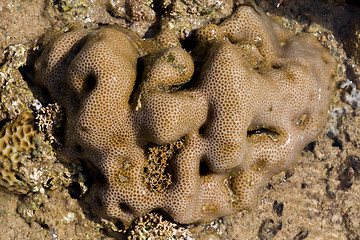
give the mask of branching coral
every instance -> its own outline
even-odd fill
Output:
[[[241,6],[220,25],[208,25],[198,31],[198,44],[191,55],[183,49],[174,34],[166,30],[161,31],[155,38],[143,40],[128,30],[112,26],[103,27],[93,31],[77,29],[55,36],[48,42],[44,52],[35,65],[37,82],[47,88],[55,101],[60,102],[66,109],[67,118],[65,142],[62,152],[65,160],[82,159],[100,170],[105,179],[93,187],[89,199],[99,212],[120,220],[127,226],[137,217],[158,209],[169,214],[176,221],[182,223],[206,221],[252,207],[257,190],[275,174],[290,168],[305,145],[314,139],[321,129],[327,112],[331,94],[335,62],[329,53],[314,39],[308,36],[296,36],[283,28],[258,10],[248,6]],[[165,184],[153,188],[149,181],[149,168],[160,173],[159,179],[166,179]],[[160,168],[154,167],[154,159],[148,156],[148,149],[165,159]],[[181,148],[169,154],[170,145],[181,140]],[[142,58],[143,71],[138,61]],[[159,145],[158,150],[154,150],[153,145]]]

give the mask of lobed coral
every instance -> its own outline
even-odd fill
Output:
[[[220,25],[208,25],[197,31],[198,43],[191,54],[182,49],[176,36],[165,29],[152,39],[141,39],[129,30],[113,26],[102,27],[93,31],[82,29],[74,29],[47,39],[45,51],[35,64],[36,81],[47,88],[54,100],[65,106],[67,119],[64,145],[61,151],[64,159],[68,161],[82,159],[99,170],[104,178],[92,188],[89,199],[99,213],[120,220],[127,226],[136,218],[154,210],[160,210],[168,214],[178,223],[190,223],[206,221],[252,207],[256,197],[256,191],[274,175],[291,167],[305,145],[314,140],[325,120],[331,96],[335,66],[335,60],[316,40],[307,35],[296,36],[276,23],[259,10],[249,6],[241,6]],[[149,171],[154,171],[155,181],[151,181]]]

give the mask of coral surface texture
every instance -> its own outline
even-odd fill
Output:
[[[257,191],[275,174],[290,169],[304,147],[313,140],[321,130],[327,115],[332,93],[336,63],[328,51],[314,38],[305,34],[297,35],[282,27],[255,7],[241,6],[219,25],[210,24],[197,31],[197,46],[189,52],[183,49],[176,35],[168,30],[163,30],[153,38],[142,39],[129,30],[115,26],[104,26],[92,31],[81,28],[73,28],[66,32],[44,38],[44,51],[35,66],[36,82],[48,89],[54,101],[61,103],[66,111],[66,122],[63,145],[60,152],[64,161],[82,160],[99,171],[100,179],[90,190],[88,199],[95,210],[106,216],[118,219],[127,226],[136,218],[154,210],[166,213],[178,223],[190,223],[208,221],[249,208],[255,203]]]
[[[31,151],[35,149],[35,145],[33,141],[33,138],[36,132],[33,125],[34,121],[33,115],[27,111],[21,115],[11,124],[4,128],[4,129],[0,134],[0,180],[0,186],[4,187],[8,191],[17,193],[21,194],[25,194],[29,191],[29,187],[25,181],[20,181],[15,173],[21,165],[21,155]]]

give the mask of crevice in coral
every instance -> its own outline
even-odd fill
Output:
[[[205,125],[203,125],[199,128],[199,132],[200,136],[204,136],[205,134],[206,129]]]
[[[33,85],[34,83],[35,76],[34,75],[34,70],[33,65],[25,65],[23,66],[18,68],[19,71],[23,78],[28,84]]]
[[[133,88],[132,92],[129,99],[129,103],[134,109],[137,105],[137,101],[139,97],[139,95],[141,91],[140,87],[141,87],[142,80],[144,68],[144,60],[141,56],[137,61],[137,73],[135,82]]]
[[[199,172],[200,176],[206,176],[212,173],[212,172],[208,164],[208,162],[206,158],[207,157],[203,157],[200,161]]]
[[[180,41],[182,48],[189,52],[191,52],[195,46],[194,42],[196,42],[197,41],[196,34],[195,35],[192,31],[189,36],[183,40],[180,40]]]
[[[75,144],[73,147],[74,151],[80,154],[81,153],[84,151],[81,145],[79,144]]]
[[[101,198],[98,196],[97,197],[96,195],[95,200],[97,207],[102,208],[103,207],[103,203]]]
[[[74,46],[70,49],[69,53],[70,53],[66,60],[67,63],[70,64],[75,57],[76,56],[78,55],[85,45],[87,41],[87,35],[84,36],[84,37],[74,44]]]
[[[272,66],[273,69],[280,69],[282,66],[280,64],[274,63]]]
[[[213,121],[214,117],[214,111],[212,105],[209,105],[208,107],[208,111],[206,120],[204,124],[199,128],[199,135],[202,137],[206,138],[208,134],[207,133],[207,129],[209,129],[209,126],[212,121]]]
[[[129,205],[125,203],[120,203],[119,206],[120,210],[124,212],[124,213],[131,214],[133,213],[133,211],[130,205]]]
[[[271,136],[273,138],[275,138],[279,136],[280,134],[275,130],[271,128],[259,127],[260,128],[250,130],[252,129],[250,127],[248,131],[247,132],[247,137],[250,138],[254,135],[265,134]]]
[[[0,121],[0,138],[2,138],[4,136],[5,132],[6,131],[1,131],[4,126],[11,120],[7,118],[6,118]]]

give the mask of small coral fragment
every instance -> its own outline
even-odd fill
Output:
[[[34,128],[34,117],[30,111],[26,111],[19,116],[13,123],[5,127],[0,134],[0,186],[4,187],[8,191],[17,193],[22,194],[26,194],[30,189],[27,183],[19,178],[16,174],[16,172],[19,168],[21,164],[21,154],[31,153],[36,147],[33,141],[33,138],[37,131]]]

